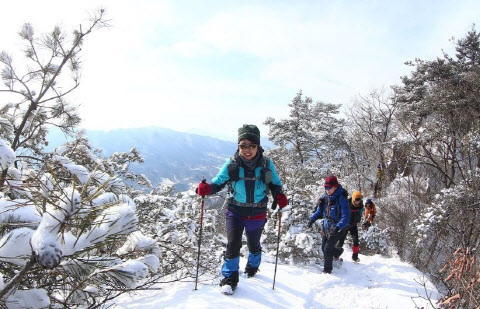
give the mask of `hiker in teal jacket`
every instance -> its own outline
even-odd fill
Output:
[[[239,257],[242,244],[242,236],[245,229],[249,253],[245,271],[248,277],[255,276],[261,261],[261,251],[260,238],[265,224],[268,200],[268,194],[271,193],[275,203],[282,208],[288,205],[288,200],[282,190],[282,183],[271,160],[263,156],[263,150],[260,146],[260,132],[255,125],[243,125],[238,131],[238,148],[233,158],[227,160],[211,183],[201,182],[196,190],[199,195],[215,194],[227,185],[229,189],[227,197],[226,223],[228,244],[226,249],[222,271],[224,278],[220,283],[221,286],[229,286],[234,290],[239,280]]]
[[[212,180],[211,184],[213,194],[221,190],[230,181],[230,196],[228,196],[228,205],[239,215],[247,217],[253,217],[262,214],[266,214],[266,208],[268,201],[268,193],[272,190],[273,197],[278,193],[282,193],[282,183],[276,170],[272,160],[268,159],[264,162],[263,150],[260,146],[258,153],[259,159],[254,169],[248,170],[244,165],[238,151],[235,153],[234,157],[227,160],[218,173]],[[262,178],[265,171],[269,171],[270,179],[267,184]],[[229,175],[234,171],[235,175]]]
[[[340,261],[340,255],[344,252],[343,248],[336,247],[337,242],[339,241],[342,235],[342,230],[346,228],[349,224],[350,216],[350,211],[348,203],[348,196],[346,192],[338,182],[336,176],[330,176],[326,178],[324,186],[326,193],[320,198],[315,212],[310,218],[308,225],[309,228],[318,218],[323,218],[322,231],[322,250],[324,254],[324,273],[331,273],[333,266],[333,260]]]

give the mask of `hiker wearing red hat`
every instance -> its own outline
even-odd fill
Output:
[[[318,218],[323,219],[322,230],[322,249],[324,256],[324,273],[331,273],[332,271],[334,261],[338,267],[341,263],[342,259],[340,257],[344,250],[341,248],[335,247],[342,235],[342,230],[346,228],[349,224],[350,216],[350,212],[348,202],[348,195],[339,183],[336,176],[333,175],[326,178],[324,183],[325,193],[319,200],[315,213],[310,218],[308,225],[309,228]]]

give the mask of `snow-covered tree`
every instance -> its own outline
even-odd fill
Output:
[[[57,27],[50,33],[37,38],[31,25],[27,24],[21,29],[20,36],[26,43],[26,71],[22,72],[6,52],[0,53],[0,62],[3,63],[1,97],[5,102],[0,108],[0,267],[3,283],[0,292],[1,302],[9,308],[51,308],[98,307],[127,290],[151,283],[150,277],[158,273],[160,249],[155,240],[139,232],[136,205],[128,195],[124,180],[129,180],[128,163],[142,160],[134,149],[128,154],[118,154],[109,159],[103,159],[94,153],[86,140],[80,135],[72,142],[49,153],[44,153],[44,146],[49,142],[45,138],[50,125],[56,125],[66,133],[72,134],[80,120],[75,108],[66,103],[66,96],[79,85],[79,55],[85,37],[94,30],[106,25],[104,10],[99,10],[86,27],[81,26],[70,36]],[[62,76],[71,73],[71,84]],[[135,180],[148,184],[147,180],[140,177]]]
[[[22,163],[22,168],[16,168],[12,165],[6,166],[19,176],[13,182],[8,180],[8,188],[0,201],[2,227],[0,253],[1,259],[0,270],[7,282],[5,286],[0,292],[8,305],[9,299],[21,291],[37,288],[45,290],[50,297],[50,304],[60,304],[67,307],[73,307],[84,304],[102,303],[126,288],[134,288],[147,282],[149,274],[154,274],[158,271],[160,250],[156,242],[151,238],[144,236],[137,231],[138,220],[135,213],[136,205],[130,197],[124,194],[125,186],[122,180],[99,169],[92,171],[68,158],[64,152],[55,152],[51,159],[43,158],[44,164],[37,169]],[[0,157],[5,158],[2,151]],[[90,293],[93,288],[96,292]],[[106,293],[102,292],[114,289]]]
[[[468,177],[468,171],[480,166],[479,155],[480,117],[480,91],[478,87],[480,80],[480,35],[473,29],[463,38],[458,40],[455,45],[456,55],[452,57],[446,54],[441,58],[431,61],[418,60],[409,64],[415,68],[411,75],[402,78],[403,85],[395,88],[395,103],[399,111],[398,119],[406,138],[415,148],[412,152],[411,165],[416,166],[421,166],[428,170],[429,178],[429,187],[434,192],[451,186]]]
[[[283,232],[279,252],[281,258],[294,262],[312,262],[318,259],[319,255],[320,241],[318,230],[307,229],[306,226],[323,189],[323,179],[330,174],[341,174],[344,163],[349,160],[349,146],[345,143],[344,120],[338,117],[339,105],[325,103],[321,101],[314,103],[311,97],[302,98],[302,93],[300,90],[289,105],[290,109],[290,118],[277,121],[273,118],[266,119],[265,124],[269,126],[269,137],[271,141],[280,147],[270,151],[266,154],[274,161],[289,199],[289,205],[283,212],[282,228]],[[266,223],[266,237],[264,241],[269,251],[276,250],[277,232],[275,228],[276,221],[273,213],[273,220]]]
[[[318,180],[331,173],[339,174],[343,162],[348,159],[348,146],[345,142],[344,120],[337,117],[339,110],[339,105],[325,103],[321,101],[314,103],[311,97],[302,98],[301,90],[289,105],[291,109],[289,118],[277,121],[273,118],[267,118],[264,124],[269,126],[269,139],[281,148],[272,150],[268,155],[275,158],[275,163],[281,166],[280,170],[285,172],[284,177],[288,187],[293,187],[288,184],[290,180],[294,181],[303,188],[307,185],[314,184]]]
[[[321,251],[321,238],[319,232],[318,226],[312,229],[307,228],[309,218],[313,212],[315,204],[310,197],[316,195],[317,186],[310,186],[303,190],[297,186],[286,192],[289,197],[289,205],[282,210],[279,250],[279,257],[281,261],[287,262],[292,264],[301,263],[313,263],[319,260],[323,255]],[[278,238],[278,214],[279,208],[276,211],[271,213],[265,227],[266,231],[262,240],[264,244],[264,249],[272,255],[276,255],[276,251]]]
[[[184,192],[174,192],[173,186],[160,185],[148,194],[137,196],[134,200],[139,205],[138,212],[142,232],[156,240],[160,248],[161,268],[159,273],[163,276],[170,275],[174,277],[168,280],[181,279],[195,277],[196,271],[201,211],[201,199],[192,189]],[[216,274],[226,242],[224,234],[219,232],[217,220],[219,210],[209,207],[209,200],[216,197],[206,197],[202,225],[202,241],[200,245],[201,252],[199,262],[199,271],[200,275],[204,273]]]
[[[459,274],[455,266],[459,260],[467,261],[466,254],[478,260],[479,211],[478,172],[480,161],[479,142],[480,130],[480,89],[480,35],[473,27],[465,37],[455,41],[455,56],[445,55],[434,60],[417,60],[408,63],[413,69],[410,75],[402,77],[402,85],[393,87],[394,93],[392,98],[394,138],[387,144],[391,147],[385,158],[387,182],[383,183],[382,197],[376,201],[382,211],[376,220],[381,228],[388,231],[389,241],[395,245],[400,256],[412,262],[420,269],[426,272],[439,283],[443,283],[454,299],[445,300],[446,307],[476,308],[469,305],[474,293],[467,293],[463,287],[471,285],[471,277],[458,277],[452,282],[451,277]],[[439,271],[445,264],[450,268],[448,277]]]
[[[388,184],[385,173],[389,170],[390,164],[394,164],[394,160],[389,153],[393,145],[392,140],[395,136],[396,129],[395,124],[395,114],[396,110],[390,95],[383,90],[374,90],[365,96],[359,95],[354,99],[352,106],[348,113],[347,126],[346,130],[348,133],[346,138],[351,150],[351,154],[353,158],[351,162],[353,166],[352,174],[358,176],[353,179],[352,183],[356,184],[355,188],[360,191],[366,196],[372,192],[373,197],[380,197],[382,187]]]

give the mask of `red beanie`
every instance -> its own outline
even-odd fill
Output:
[[[338,187],[338,181],[336,176],[332,175],[333,176],[330,176],[325,179],[325,183],[324,186]]]

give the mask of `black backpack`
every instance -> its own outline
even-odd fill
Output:
[[[231,185],[231,181],[248,180],[255,180],[260,179],[266,184],[265,189],[265,194],[268,195],[268,186],[271,182],[272,178],[272,172],[269,167],[269,158],[263,155],[260,159],[260,165],[262,168],[260,178],[254,177],[240,177],[239,173],[240,169],[240,164],[239,159],[236,154],[231,160],[227,167],[229,178],[229,185],[230,191],[232,190]]]
[[[314,209],[314,213],[316,212],[319,206],[325,203],[326,203],[326,199],[322,196],[323,197],[320,197],[317,204]],[[337,213],[339,213],[339,217],[341,217],[342,214],[341,209],[339,203],[336,203],[337,207]],[[343,190],[343,194],[342,194],[348,201],[348,195],[349,197],[348,191],[342,188]],[[338,201],[339,196],[334,200],[335,203],[337,199]],[[323,218],[323,214],[322,212],[322,216]]]
[[[239,176],[240,164],[238,160],[237,156],[231,157],[231,162],[228,164],[227,169],[230,181],[249,180],[255,180],[258,178],[247,178]],[[262,167],[260,179],[267,185],[271,182],[272,176],[272,172],[269,168],[269,158],[263,155],[260,159],[260,166]]]

